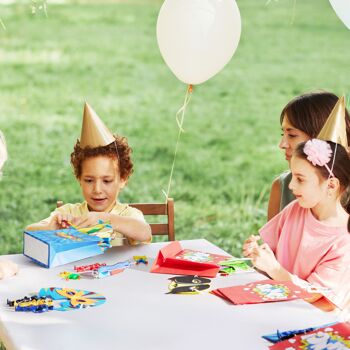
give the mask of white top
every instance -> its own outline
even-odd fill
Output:
[[[42,268],[22,255],[5,256],[20,265],[20,271],[17,276],[0,281],[0,338],[7,349],[40,350],[82,349],[87,350],[103,349],[140,350],[177,350],[198,349],[202,350],[225,349],[267,349],[267,342],[261,336],[275,331],[310,327],[335,321],[335,315],[325,313],[302,300],[239,306],[230,304],[224,300],[207,292],[197,295],[167,295],[170,275],[147,273],[152,263],[151,258],[155,258],[159,249],[168,243],[154,243],[132,247],[120,247],[110,248],[105,254],[51,269]],[[87,290],[102,294],[108,300],[101,306],[65,312],[53,311],[40,314],[15,312],[6,306],[6,299],[17,299],[38,291],[43,287],[66,287]],[[148,266],[135,266],[119,274],[102,279],[63,280],[57,275],[64,270],[73,271],[73,266],[101,262],[111,264],[131,258],[135,255],[147,255],[150,261]],[[219,276],[212,280],[211,289],[242,284],[267,278],[255,272],[232,275],[227,277]],[[194,249],[217,254],[225,254],[222,250],[205,240],[181,241],[183,248]]]

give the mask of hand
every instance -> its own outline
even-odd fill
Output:
[[[110,213],[100,212],[90,212],[87,214],[83,215],[79,217],[74,218],[74,225],[78,227],[79,228],[83,228],[93,226],[97,224],[98,224],[99,220],[101,220],[105,223],[106,222],[110,222],[111,218],[111,214]]]
[[[273,252],[267,243],[263,243],[260,247],[254,248],[254,249],[251,255],[253,265],[260,270],[264,271],[265,272],[270,275],[271,278],[275,273],[275,272],[280,270],[281,266],[277,260]]]
[[[254,249],[258,248],[259,246],[257,242],[260,240],[260,236],[256,235],[252,235],[244,242],[243,247],[243,253],[242,251],[243,256],[247,257],[251,257],[251,255]]]
[[[0,279],[2,279],[6,277],[9,277],[13,275],[17,274],[18,270],[18,266],[16,264],[9,260],[1,260],[0,263]]]
[[[70,226],[69,223],[71,223],[74,221],[74,217],[70,214],[63,214],[59,212],[57,212],[52,218],[49,224],[49,229],[51,230],[64,229],[69,227]]]

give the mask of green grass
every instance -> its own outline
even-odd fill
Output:
[[[162,1],[140,1],[67,3],[60,5],[48,4],[48,19],[40,12],[32,16],[29,2],[10,5],[0,5],[0,16],[8,30],[0,30],[0,126],[7,138],[10,158],[4,169],[4,176],[0,184],[0,254],[20,253],[22,244],[22,229],[28,224],[47,216],[54,207],[57,199],[69,202],[81,201],[79,188],[73,177],[69,162],[69,155],[80,132],[83,104],[86,99],[112,130],[127,136],[134,150],[135,173],[121,196],[121,201],[163,201],[162,189],[166,189],[177,135],[175,115],[183,100],[186,87],[172,75],[160,56],[155,35],[156,19]],[[236,54],[224,70],[205,83],[195,88],[187,113],[177,159],[171,195],[175,198],[176,214],[176,235],[178,239],[205,238],[234,254],[239,254],[243,239],[264,224],[270,183],[274,176],[287,167],[277,147],[279,136],[279,114],[284,105],[296,94],[316,88],[328,89],[339,94],[350,91],[348,62],[350,55],[350,33],[335,15],[327,0],[297,1],[294,23],[290,25],[294,0],[273,2],[266,6],[264,1],[239,0],[243,26],[241,40]]]

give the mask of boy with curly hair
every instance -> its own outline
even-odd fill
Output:
[[[119,192],[126,186],[129,177],[133,171],[133,164],[131,158],[131,150],[125,137],[112,135],[91,107],[86,102],[85,106],[81,138],[75,144],[71,157],[71,163],[73,167],[75,176],[80,184],[85,201],[81,203],[63,205],[52,212],[49,217],[37,223],[29,225],[25,230],[53,230],[68,227],[70,222],[78,228],[94,226],[101,220],[112,225],[115,235],[112,245],[122,245],[125,239],[132,245],[142,242],[147,243],[151,241],[151,230],[144,218],[142,212],[118,201]]]

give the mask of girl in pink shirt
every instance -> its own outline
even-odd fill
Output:
[[[251,257],[254,266],[266,273],[275,280],[292,280],[297,283],[301,280],[307,281],[317,287],[326,287],[330,290],[326,297],[337,304],[336,298],[341,289],[350,288],[350,275],[346,277],[345,270],[350,264],[350,223],[348,211],[341,204],[340,198],[350,185],[350,159],[348,153],[341,145],[316,139],[312,139],[299,145],[293,155],[291,161],[292,180],[289,186],[296,198],[281,212],[267,223],[259,232],[265,244],[258,245],[259,236],[252,236],[244,243],[243,250],[244,256]]]

